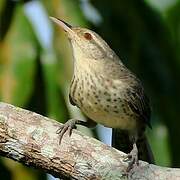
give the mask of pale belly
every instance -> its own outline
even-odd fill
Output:
[[[70,91],[70,94],[73,100],[74,104],[76,104],[81,110],[81,111],[91,119],[98,123],[103,125],[107,127],[116,128],[127,130],[131,130],[136,128],[137,126],[137,118],[136,116],[128,106],[123,102],[123,98],[120,97],[123,96],[123,84],[118,85],[114,86],[113,82],[107,81],[101,81],[97,78],[91,78],[93,77],[88,74],[84,74],[78,78],[80,79],[84,78],[84,79],[83,83],[77,79],[73,80]]]
[[[124,130],[131,130],[136,128],[137,124],[137,117],[132,113],[134,112],[127,112],[127,109],[123,109],[125,108],[120,105],[116,108],[113,108],[117,106],[113,104],[108,106],[109,107],[104,108],[104,104],[90,104],[93,102],[90,102],[86,101],[86,102],[81,109],[88,117],[98,123],[103,125],[107,127],[123,129]]]

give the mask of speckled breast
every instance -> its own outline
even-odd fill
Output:
[[[136,124],[136,117],[135,115],[130,109],[125,102],[121,96],[123,92],[122,93],[122,88],[115,86],[114,85],[112,81],[108,79],[103,79],[103,77],[99,76],[93,76],[90,74],[80,74],[82,75],[74,76],[74,77],[71,84],[70,91],[70,96],[74,104],[78,106],[81,110],[84,113],[90,118],[96,122],[108,127],[124,129],[131,129],[135,128]]]

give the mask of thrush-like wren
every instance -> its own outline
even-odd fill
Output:
[[[80,108],[83,113],[88,117],[87,121],[72,119],[68,121],[59,129],[60,138],[60,142],[65,132],[67,131],[71,134],[72,129],[76,127],[76,123],[90,127],[99,123],[107,127],[113,128],[112,141],[112,145],[116,148],[127,153],[131,156],[132,160],[137,162],[137,156],[138,154],[140,159],[153,163],[153,156],[144,134],[145,128],[148,124],[150,127],[150,110],[149,101],[146,95],[139,79],[126,67],[115,53],[101,37],[96,33],[88,29],[79,27],[74,27],[59,19],[51,17],[52,20],[64,29],[71,43],[73,51],[74,61],[74,71],[71,83],[69,97],[71,104],[75,105]]]

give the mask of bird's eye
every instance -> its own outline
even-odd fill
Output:
[[[89,33],[84,33],[84,38],[88,40],[91,40],[92,39],[92,35]]]

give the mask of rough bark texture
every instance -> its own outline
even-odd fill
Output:
[[[80,180],[89,179],[111,179],[115,180],[122,179],[133,179],[166,180],[172,180],[180,179],[180,169],[160,167],[159,166],[151,165],[145,162],[140,161],[140,165],[138,167],[134,167],[129,174],[128,177],[123,175],[127,167],[127,163],[123,162],[124,153],[106,145],[93,138],[88,137],[74,129],[70,139],[66,133],[60,145],[58,143],[58,136],[55,131],[58,129],[59,123],[53,120],[30,111],[22,109],[6,103],[0,103],[0,154],[15,160],[28,166],[38,168],[62,179],[76,179]]]

